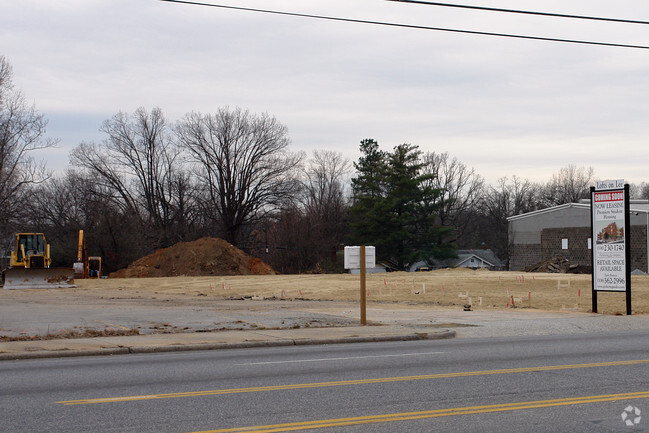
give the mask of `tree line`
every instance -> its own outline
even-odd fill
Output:
[[[10,250],[14,232],[45,231],[52,246],[53,261],[58,265],[67,266],[75,260],[78,229],[83,229],[90,254],[102,256],[108,271],[116,270],[157,249],[206,236],[219,237],[260,258],[282,273],[339,271],[341,248],[347,244],[375,244],[378,256],[399,270],[419,259],[450,257],[458,249],[489,247],[505,260],[508,254],[506,217],[588,197],[595,178],[592,168],[569,166],[561,169],[545,184],[515,177],[501,177],[495,185],[487,185],[478,173],[447,153],[423,152],[414,144],[403,143],[386,152],[371,138],[360,141],[360,158],[353,162],[330,150],[314,150],[311,155],[291,151],[287,127],[269,114],[255,114],[240,108],[219,108],[214,114],[189,113],[176,122],[169,122],[159,108],[140,108],[132,113],[119,113],[104,121],[101,128],[105,138],[101,143],[81,142],[70,152],[70,165],[64,173],[52,174],[37,158],[39,150],[58,145],[46,135],[47,120],[13,87],[11,67],[5,58],[0,56],[0,241],[5,253]],[[635,197],[649,197],[649,185],[643,184],[632,187]]]

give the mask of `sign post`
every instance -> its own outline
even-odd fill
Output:
[[[599,291],[626,292],[626,313],[631,316],[630,237],[629,186],[622,180],[598,181],[596,187],[591,187],[591,222],[592,248],[592,312],[597,314],[597,295]]]
[[[362,325],[366,325],[366,269],[375,267],[375,246],[346,246],[344,252],[344,269],[359,269],[360,273],[360,320]]]
[[[361,325],[366,325],[366,279],[365,246],[361,246],[360,249],[360,319]]]

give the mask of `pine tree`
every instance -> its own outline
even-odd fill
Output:
[[[366,244],[370,239],[374,242],[380,232],[383,222],[379,211],[384,194],[384,178],[386,170],[386,154],[380,150],[377,142],[372,139],[365,139],[360,142],[361,157],[354,164],[358,176],[352,179],[353,205],[350,209],[348,221],[351,231],[350,241],[354,244]]]
[[[379,150],[377,141],[364,139],[361,143],[362,155],[354,165],[359,175],[351,181],[354,193],[354,202],[350,210],[350,225],[354,243],[376,246],[377,257],[392,260],[398,269],[405,269],[409,264],[419,260],[426,260],[434,256],[447,257],[454,254],[453,246],[443,243],[444,234],[448,229],[436,226],[436,211],[439,204],[440,191],[424,185],[430,185],[430,174],[422,174],[423,164],[420,151],[416,145],[402,144],[395,147],[392,153],[387,154]]]

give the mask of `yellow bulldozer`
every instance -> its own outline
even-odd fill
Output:
[[[73,268],[51,268],[50,248],[43,233],[18,233],[16,236],[14,249],[11,254],[9,267],[3,271],[3,289],[12,289],[31,288],[35,289],[48,288],[75,287]]]

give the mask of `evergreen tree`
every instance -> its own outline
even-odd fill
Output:
[[[352,186],[354,194],[360,199],[367,198],[374,198],[382,195],[382,182],[385,170],[386,160],[386,156],[385,152],[381,151],[377,142],[373,139],[365,139],[360,142],[361,156],[358,161],[353,163],[358,175],[357,177],[352,179]]]
[[[454,254],[454,247],[443,242],[444,233],[449,229],[436,226],[436,211],[439,205],[440,191],[429,187],[432,174],[422,174],[423,163],[420,151],[416,145],[404,144],[395,147],[392,153],[387,154],[379,150],[378,145],[375,140],[362,140],[361,145],[361,156],[355,166],[359,175],[352,180],[354,195],[354,203],[350,211],[350,225],[354,242],[360,244],[368,244],[376,246],[378,258],[392,260],[397,268],[401,269],[418,260],[426,260],[432,257],[448,257]]]
[[[354,205],[350,208],[348,222],[351,230],[350,241],[355,244],[362,244],[371,239],[376,239],[382,228],[383,221],[379,211],[384,193],[384,178],[386,170],[386,154],[380,150],[377,142],[372,139],[365,139],[360,142],[361,157],[353,165],[357,172],[357,176],[351,180]]]

